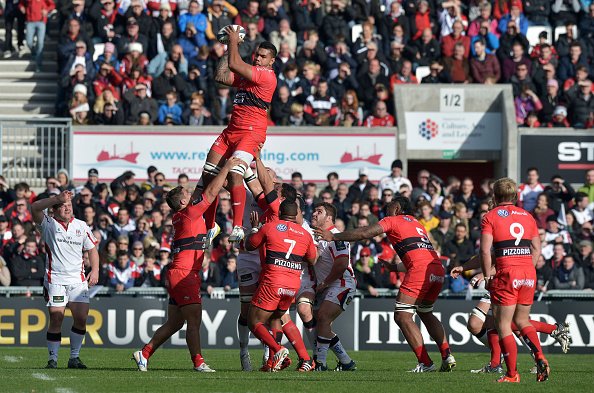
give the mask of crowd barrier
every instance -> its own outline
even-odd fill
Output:
[[[113,297],[92,297],[85,346],[139,348],[150,339],[153,333],[164,321],[168,302],[161,292],[153,290],[153,297],[111,296]],[[361,294],[356,296],[334,325],[334,329],[348,350],[410,350],[392,317],[394,301],[392,297],[371,297]],[[44,299],[35,293],[28,297],[0,298],[0,346],[44,346],[48,320]],[[573,340],[572,353],[591,353],[594,349],[594,301],[591,297],[580,301],[565,299],[535,302],[532,311],[532,318],[550,323],[565,321],[570,323]],[[237,334],[237,318],[239,311],[239,301],[236,295],[226,294],[224,298],[203,297],[203,313],[202,340],[204,348],[233,349],[238,347]],[[439,299],[435,308],[436,315],[444,324],[450,344],[454,351],[483,351],[482,344],[465,329],[469,314],[476,303],[476,299]],[[181,330],[165,346],[181,348],[185,346],[185,329]],[[541,336],[545,352],[560,353],[560,348],[549,336]],[[67,319],[63,326],[63,344],[68,344],[69,316],[67,311]],[[422,326],[422,333],[427,343],[431,341],[426,329]],[[292,310],[292,316],[301,330],[303,325]],[[249,345],[258,346],[259,340],[252,338]],[[138,288],[138,292],[148,293],[146,289]],[[436,350],[435,344],[431,342],[430,349]],[[477,291],[474,295],[480,295],[481,291]]]

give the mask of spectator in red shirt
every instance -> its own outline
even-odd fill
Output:
[[[259,2],[256,0],[250,0],[246,8],[240,12],[235,19],[233,23],[243,26],[246,30],[249,23],[255,23],[257,26],[258,33],[262,33],[264,29],[264,20],[259,14]]]
[[[434,21],[431,17],[431,14],[429,6],[429,2],[426,0],[420,0],[417,11],[413,18],[411,18],[412,23],[414,28],[416,28],[415,32],[412,38],[414,40],[419,39],[426,28],[431,28],[436,25]]]
[[[27,44],[31,51],[32,56],[35,61],[37,73],[41,71],[44,44],[48,14],[56,8],[53,0],[21,0],[19,7],[21,12],[25,14],[26,26],[26,38]],[[33,42],[36,37],[35,44]]]
[[[100,68],[93,85],[95,96],[99,97],[105,90],[109,90],[113,95],[117,101],[120,101],[120,95],[118,87],[123,83],[123,79],[119,73],[109,63],[105,62],[100,66]]]
[[[449,72],[454,83],[471,83],[470,69],[468,60],[465,56],[465,49],[462,43],[456,43],[454,47],[454,52],[453,56],[448,58],[444,59],[444,64],[446,68]]]
[[[497,58],[493,55],[486,53],[484,40],[479,39],[474,44],[476,56],[470,60],[471,70],[473,80],[478,83],[484,83],[488,78],[492,78],[495,82],[499,80],[501,75],[500,66]]]
[[[133,67],[138,67],[144,74],[146,71],[148,63],[148,59],[143,55],[143,45],[139,42],[130,42],[127,49],[128,53],[123,57],[120,67],[120,74],[129,74]]]
[[[365,122],[366,127],[394,127],[395,123],[394,117],[387,112],[387,108],[385,102],[379,100],[374,107],[373,115],[368,117]]]
[[[404,60],[400,72],[393,75],[390,80],[390,86],[393,86],[395,84],[417,84],[418,82],[417,78],[412,74],[412,63],[408,60]]]
[[[464,48],[464,58],[468,58],[470,51],[470,37],[463,35],[464,29],[462,22],[463,21],[457,20],[453,23],[452,29],[454,29],[452,33],[442,38],[442,42],[441,46],[442,50],[442,55],[448,57],[453,56],[454,52],[454,47],[456,43],[461,43]]]

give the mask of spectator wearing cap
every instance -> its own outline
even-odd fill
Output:
[[[554,27],[567,25],[565,24],[569,23],[576,24],[577,20],[577,16],[580,11],[581,7],[579,0],[554,0],[551,6],[552,15],[551,16],[551,20]]]
[[[88,103],[83,103],[78,105],[70,108],[70,113],[72,117],[72,121],[74,125],[85,125],[92,124],[92,118],[89,114],[90,110],[90,107]]]
[[[94,36],[101,42],[110,43],[119,35],[123,34],[125,29],[126,21],[125,17],[116,10],[116,0],[101,0],[98,2],[93,2],[89,9],[90,18],[94,23]]]
[[[96,168],[92,168],[88,170],[88,176],[87,181],[83,186],[91,191],[91,193],[95,193],[96,190],[99,183],[99,173],[97,169]]]
[[[69,103],[68,108],[72,107],[75,100],[78,102],[82,102],[82,96],[74,97],[76,92],[85,97],[85,103],[94,98],[94,93],[92,87],[92,79],[86,74],[86,68],[81,64],[79,64],[67,75],[62,78],[59,85],[63,88],[59,93],[58,101],[55,107],[61,112],[66,112],[66,107],[65,103]],[[74,88],[78,85],[80,86],[75,93]],[[83,86],[86,89],[82,89]]]
[[[593,243],[588,240],[580,240],[577,245],[577,253],[575,254],[576,262],[585,269],[590,263],[591,258],[593,249]]]
[[[336,99],[329,94],[328,81],[320,79],[316,93],[308,96],[304,106],[305,117],[309,119],[308,121],[318,126],[326,126],[334,124],[338,111]]]
[[[579,91],[570,103],[571,121],[571,125],[575,128],[586,128],[587,124],[591,124],[594,117],[594,95],[592,92],[592,82],[588,79],[578,82],[579,87]]]
[[[377,101],[374,106],[373,110],[373,114],[367,117],[365,121],[365,126],[369,128],[374,127],[391,127],[395,126],[395,121],[393,116],[387,112],[387,107],[385,102],[381,101]]]
[[[470,54],[470,44],[471,40],[469,36],[464,35],[464,27],[461,20],[456,20],[453,24],[451,33],[442,37],[441,48],[441,54],[445,57],[449,57],[453,56],[454,52],[454,48],[455,44],[460,43],[464,46],[464,58],[468,58]]]
[[[546,123],[547,127],[552,128],[557,128],[555,127],[563,128],[567,128],[571,127],[570,123],[567,118],[568,114],[566,106],[561,105],[555,106],[551,119],[548,123]]]
[[[401,184],[407,184],[412,190],[412,185],[409,179],[404,176],[402,171],[403,167],[402,161],[399,159],[397,159],[392,162],[391,167],[391,174],[387,176],[382,177],[379,182],[379,192],[383,193],[384,190],[388,189],[395,193],[399,191]]]
[[[122,59],[119,70],[120,74],[130,74],[131,70],[136,69],[140,69],[143,75],[145,73],[149,62],[147,58],[143,53],[143,48],[147,47],[139,42],[130,42],[127,48],[127,52]]]
[[[139,120],[141,111],[149,114],[151,120],[157,118],[158,106],[155,100],[147,95],[147,86],[143,83],[138,83],[134,89],[129,89],[124,95],[124,99],[128,106],[126,124],[132,125],[133,124],[137,124]]]
[[[94,48],[90,39],[81,29],[81,25],[79,20],[75,18],[71,18],[66,23],[67,27],[67,31],[59,37],[57,49],[58,53],[58,68],[63,70],[66,62],[70,56],[76,52],[76,42],[81,40],[85,42],[88,50],[91,55],[93,54]]]
[[[453,239],[454,235],[453,226],[451,225],[452,219],[452,214],[446,211],[442,210],[438,213],[437,217],[439,220],[438,226],[430,231],[430,234],[433,240],[438,244],[441,249],[449,242]]]
[[[468,60],[464,57],[465,51],[463,44],[459,43],[455,43],[453,51],[453,55],[444,59],[444,65],[445,69],[449,72],[451,79],[453,83],[470,83],[471,81],[470,68]]]
[[[116,47],[112,42],[108,42],[104,44],[104,52],[100,55],[99,55],[94,63],[95,65],[95,69],[98,73],[102,64],[106,63],[112,66],[116,70],[120,70],[120,65],[116,52],[115,54]]]
[[[88,103],[88,91],[87,87],[83,84],[76,84],[72,92],[72,97],[68,105],[70,109],[76,108],[80,105]]]
[[[56,8],[53,0],[41,0],[37,1],[29,0],[20,0],[19,5],[20,12],[25,15],[26,27],[26,41],[36,65],[36,71],[39,72],[41,70],[44,44],[48,14]]]
[[[56,179],[58,180],[60,189],[63,191],[68,190],[68,191],[72,191],[76,188],[75,187],[71,180],[68,171],[64,168],[60,168],[62,169],[59,169],[56,175]]]
[[[485,83],[488,77],[498,81],[500,78],[501,74],[499,62],[494,55],[486,53],[485,48],[485,43],[481,40],[474,41],[475,56],[470,60],[471,72],[473,80],[478,83]]]
[[[239,12],[237,8],[229,2],[224,0],[215,0],[207,7],[207,20],[206,37],[210,40],[216,40],[216,35],[220,29],[233,23],[232,20],[237,16]]]
[[[136,43],[141,45],[134,46],[134,50],[142,54],[148,47],[149,42],[148,37],[140,32],[138,20],[135,17],[131,16],[127,18],[125,32],[114,40],[117,49],[117,53],[121,55],[126,54],[130,52],[130,44]],[[129,73],[129,68],[122,70]]]
[[[367,199],[369,191],[374,185],[369,180],[369,170],[367,167],[359,168],[359,176],[357,180],[349,187],[348,192],[348,197],[351,201],[362,200]]]

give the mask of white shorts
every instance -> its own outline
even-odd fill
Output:
[[[310,267],[306,266],[303,270],[301,281],[301,285],[296,297],[297,301],[301,296],[302,294],[306,293],[310,293],[315,295],[316,291],[315,292],[316,284],[315,279],[311,273],[310,275]]]
[[[74,284],[64,285],[49,283],[45,279],[44,284],[44,296],[47,302],[47,307],[65,307],[69,302],[80,303],[89,303],[88,283],[86,281]]]
[[[323,301],[328,301],[338,305],[345,311],[347,307],[352,301],[356,292],[354,287],[347,286],[343,287],[337,286],[328,287],[328,288],[317,296],[316,303],[318,307],[320,306]]]
[[[240,287],[253,285],[258,283],[261,270],[261,265],[260,258],[259,254],[245,253],[240,253],[237,259],[237,271],[239,283]]]

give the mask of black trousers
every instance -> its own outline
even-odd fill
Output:
[[[9,51],[14,51],[15,49],[12,44],[12,37],[15,19],[16,19],[17,41],[19,47],[24,45],[25,37],[25,15],[15,6],[11,11],[4,13],[5,23],[5,40],[4,51],[11,50]]]

